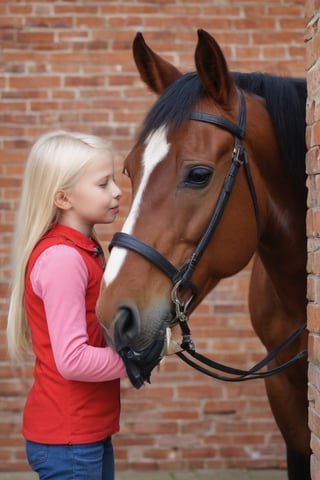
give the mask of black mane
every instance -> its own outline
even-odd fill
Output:
[[[233,77],[237,85],[242,89],[265,98],[267,107],[274,126],[280,150],[289,174],[297,186],[305,188],[305,156],[306,152],[305,133],[305,118],[307,89],[305,79],[281,77],[260,73],[245,73],[233,72]],[[139,137],[139,142],[143,142],[151,132],[165,124],[173,129],[179,127],[189,118],[194,106],[205,93],[196,72],[183,75],[167,89],[150,110],[145,120],[142,131]]]

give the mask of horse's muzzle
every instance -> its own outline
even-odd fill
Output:
[[[128,376],[133,386],[138,389],[146,382],[150,383],[150,376],[153,369],[160,362],[164,348],[165,338],[165,329],[159,331],[156,339],[152,344],[140,351],[137,351],[134,346],[135,340],[140,334],[140,317],[136,309],[131,306],[123,306],[118,310],[114,324],[114,347],[123,360],[125,365]]]

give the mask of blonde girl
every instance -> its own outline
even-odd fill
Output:
[[[114,179],[114,165],[110,142],[96,136],[64,131],[55,131],[43,135],[34,143],[27,160],[15,230],[13,251],[12,284],[7,331],[9,352],[12,358],[22,360],[32,352],[35,358],[34,383],[28,395],[24,410],[22,431],[26,441],[26,450],[29,463],[40,479],[49,477],[64,480],[114,480],[114,461],[111,437],[119,428],[120,403],[119,379],[125,375],[125,369],[121,359],[105,342],[102,329],[95,314],[95,305],[98,295],[104,266],[102,249],[94,232],[94,225],[112,223],[118,214],[121,192]]]

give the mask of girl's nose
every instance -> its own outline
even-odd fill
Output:
[[[120,198],[122,196],[122,192],[118,185],[114,182],[114,190],[113,194],[115,198]]]

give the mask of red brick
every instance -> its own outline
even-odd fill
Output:
[[[44,31],[23,31],[19,32],[18,37],[19,41],[24,44],[30,43],[41,44],[47,44],[52,45],[54,42],[54,32]]]
[[[43,88],[48,89],[52,87],[56,87],[60,85],[61,79],[57,76],[50,76],[44,75],[46,76],[24,76],[12,77],[10,80],[10,88],[15,89],[23,88],[21,89],[31,88],[35,88],[39,89]]]

